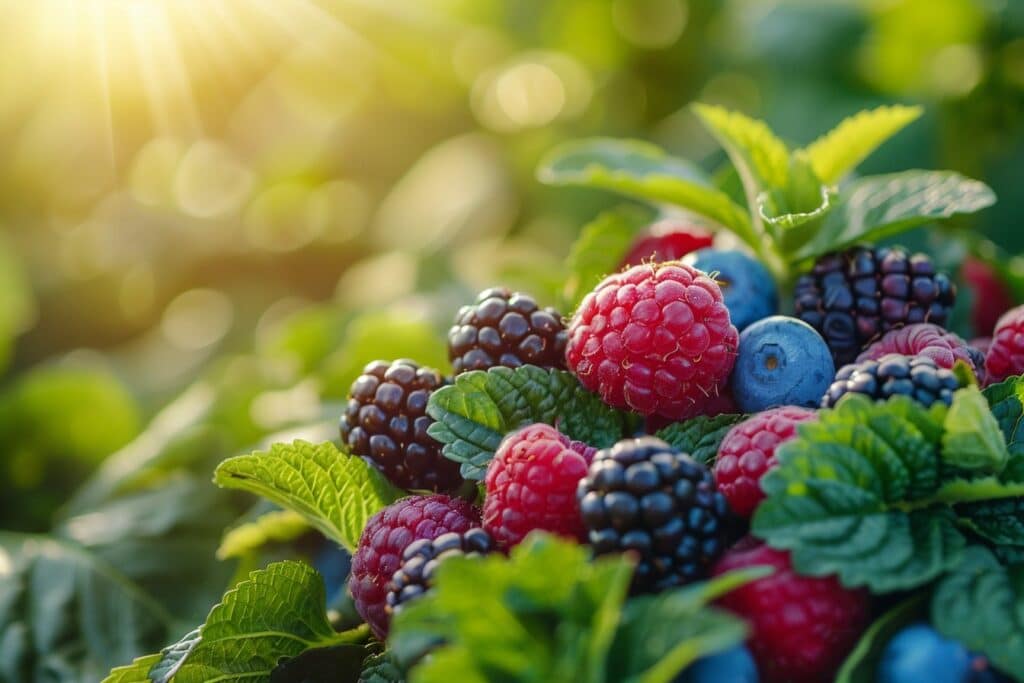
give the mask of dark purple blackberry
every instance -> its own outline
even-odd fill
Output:
[[[716,489],[712,475],[706,467],[657,438],[648,436],[620,441],[612,448],[598,451],[577,490],[582,517],[595,553],[634,552],[638,560],[633,580],[633,592],[650,592],[663,590],[703,578],[726,548],[733,530],[733,520],[725,498]]]
[[[837,372],[835,379],[822,399],[822,407],[831,408],[847,393],[862,394],[876,400],[885,400],[893,396],[901,395],[910,397],[928,407],[939,401],[951,406],[954,392],[960,388],[960,382],[951,370],[939,367],[930,357],[889,354],[877,360],[867,360],[859,363],[846,365]]]
[[[391,362],[377,361],[370,363],[352,385],[347,406],[340,423],[342,441],[349,446],[351,453],[370,459],[392,483],[403,489],[454,492],[462,483],[458,463],[442,456],[440,444],[426,433],[433,420],[426,413],[427,402],[432,392],[444,384],[444,377],[435,370],[421,367],[411,360],[402,359]]]
[[[842,252],[828,254],[818,259],[810,273],[803,276],[796,283],[794,295],[796,316],[820,332],[830,347],[837,366],[852,362],[863,348],[889,330],[908,324],[928,322],[945,327],[955,300],[956,287],[945,273],[936,273],[930,258],[922,254],[910,255],[900,247],[854,247]]]
[[[481,292],[473,305],[463,306],[457,314],[455,322],[448,335],[448,353],[456,374],[473,370],[485,370],[496,366],[517,367],[528,364],[548,368],[564,369],[567,332],[561,315],[552,308],[540,309],[532,297],[502,288],[493,288]]]
[[[386,596],[386,608],[389,614],[398,611],[402,605],[421,596],[431,588],[435,571],[441,562],[450,557],[459,555],[476,556],[490,553],[494,547],[493,539],[481,528],[472,528],[461,534],[454,532],[445,533],[432,540],[422,539],[413,542],[403,552],[401,566],[395,571]]]

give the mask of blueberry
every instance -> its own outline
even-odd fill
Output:
[[[757,683],[759,679],[756,667],[753,658],[745,646],[738,646],[731,649],[698,660],[680,674],[676,679],[676,683]]]
[[[831,353],[823,338],[809,325],[798,319],[782,316],[772,316],[752,324],[740,335],[737,359],[731,379],[732,388],[737,405],[745,413],[760,412],[769,408],[785,405],[817,407],[836,373]]]
[[[349,554],[336,544],[329,542],[325,542],[315,553],[312,564],[324,579],[326,587],[327,601],[329,605],[344,591],[349,572],[351,560]]]
[[[775,281],[767,269],[760,262],[740,251],[705,248],[688,255],[683,261],[705,272],[714,275],[714,279],[719,282],[732,322],[740,332],[752,323],[778,313],[778,295]]]
[[[967,650],[960,643],[944,638],[928,625],[916,624],[903,629],[891,639],[884,650],[877,674],[878,683],[918,683],[924,681],[931,683],[966,683],[970,680],[972,659]]]

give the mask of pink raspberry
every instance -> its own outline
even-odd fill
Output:
[[[723,607],[745,619],[752,628],[748,646],[758,666],[762,683],[824,683],[832,681],[837,669],[854,646],[868,623],[869,597],[866,591],[845,589],[835,577],[809,577],[798,575],[791,566],[789,554],[772,548],[748,537],[728,551],[714,569],[715,576],[731,570],[755,566],[769,566],[775,569],[773,574],[745,585],[725,595],[720,601]]]
[[[952,369],[957,360],[964,360],[982,380],[985,372],[983,355],[955,333],[948,331],[937,325],[929,323],[917,323],[892,330],[866,348],[857,358],[857,362],[868,360],[877,360],[886,355],[892,353],[908,356],[920,355],[930,358],[941,368]]]
[[[620,268],[625,268],[647,263],[679,260],[688,254],[713,245],[712,235],[703,229],[683,222],[669,219],[657,222],[650,226],[647,234],[636,241],[621,263]]]
[[[963,264],[961,274],[972,296],[971,319],[975,333],[979,335],[988,335],[992,333],[1000,317],[1013,306],[1013,298],[1009,289],[994,271],[990,265],[976,258],[968,257]]]
[[[1003,381],[1011,376],[1024,374],[1024,305],[1010,309],[1004,314],[997,323],[991,344],[985,359],[985,364],[987,371],[987,384],[994,384]]]
[[[721,394],[735,361],[739,335],[731,322],[719,285],[699,270],[678,262],[637,266],[606,278],[583,300],[570,324],[567,351],[568,365],[585,387],[596,392],[611,406],[633,410],[645,416],[655,414],[675,420],[685,419],[701,413],[709,399]]]
[[[401,500],[385,508],[370,518],[360,538],[357,549],[352,559],[350,587],[357,611],[380,639],[386,638],[388,629],[388,619],[385,608],[389,583],[402,562],[402,553],[409,544],[420,539],[432,540],[447,532],[464,532],[479,524],[479,513],[469,502],[439,494],[427,496],[412,496]]]
[[[505,436],[489,466],[485,480],[486,494],[483,510],[483,527],[494,539],[498,547],[506,549],[521,542],[530,531],[541,530],[582,541],[585,533],[576,498],[577,484],[587,475],[588,466],[596,450],[579,442],[574,442],[548,424],[534,424]]]
[[[717,488],[726,498],[733,511],[740,516],[749,517],[764,497],[760,484],[761,477],[776,464],[775,452],[778,446],[796,436],[796,428],[799,423],[817,419],[815,411],[793,406],[783,406],[759,413],[735,425],[721,442],[714,467],[714,472]]]

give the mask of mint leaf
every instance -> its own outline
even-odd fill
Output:
[[[1024,496],[960,505],[957,510],[963,524],[980,536],[995,544],[1003,546],[1021,546],[1024,551]]]
[[[974,385],[956,392],[944,423],[945,432],[942,439],[942,458],[945,463],[958,469],[998,474],[1003,471],[1010,456],[999,425],[980,390]]]
[[[894,105],[863,111],[842,121],[839,125],[804,149],[818,177],[825,183],[834,184],[853,169],[883,143],[921,115],[922,108]]]
[[[835,194],[829,187],[818,185],[819,193],[813,205],[804,210],[786,210],[783,198],[776,192],[764,192],[757,198],[757,209],[765,225],[775,241],[781,246],[784,252],[794,251],[816,234],[822,222],[834,206]]]
[[[436,421],[427,432],[444,445],[444,456],[461,463],[461,474],[468,479],[483,479],[487,466],[503,437],[511,431],[536,422],[552,423],[572,438],[599,448],[609,447],[621,438],[624,428],[624,415],[607,406],[595,395],[585,390],[572,373],[529,366],[513,369],[500,367],[464,373],[456,377],[454,383],[433,392],[426,411]]]
[[[994,193],[986,184],[949,171],[929,171],[913,170],[899,173],[866,177],[854,181],[842,190],[838,203],[829,213],[816,236],[794,254],[793,259],[806,259],[843,248],[857,242],[875,242],[926,223],[960,214],[974,213],[993,204],[996,199]]]
[[[270,451],[234,457],[222,462],[215,472],[214,481],[222,487],[250,491],[303,516],[309,523],[328,537],[353,552],[367,520],[379,510],[398,499],[404,493],[391,485],[380,472],[360,458],[343,453],[331,442],[315,445],[301,440],[289,444],[281,443],[272,445]]]
[[[885,649],[892,637],[905,627],[921,619],[925,610],[925,594],[918,594],[894,607],[880,617],[866,630],[837,673],[834,683],[875,683],[879,664]]]
[[[778,466],[765,475],[761,484],[767,496],[754,515],[753,532],[774,546],[792,551],[793,564],[799,572],[817,576],[835,573],[846,586],[867,586],[876,593],[913,588],[928,582],[958,563],[966,540],[956,528],[953,511],[927,499],[940,485],[938,443],[924,434],[914,423],[929,420],[929,413],[904,397],[876,403],[860,396],[849,396],[834,410],[822,410],[817,421],[799,425],[797,438],[782,445],[777,452]],[[914,421],[901,416],[914,413]]]
[[[784,143],[778,139],[764,122],[750,118],[738,112],[732,112],[721,107],[697,103],[691,106],[697,116],[728,153],[742,180],[750,206],[754,206],[756,197],[764,190],[770,188],[784,188],[788,185],[789,151]]]
[[[988,402],[992,413],[995,417],[1002,431],[1008,447],[1011,452],[1022,450],[1021,446],[1024,442],[1024,379],[1018,376],[1009,378],[1001,383],[989,386],[982,392]]]
[[[153,654],[138,658],[128,665],[111,670],[108,676],[103,679],[102,683],[151,683],[149,672],[156,663],[160,661],[162,655],[158,654]]]
[[[962,562],[940,582],[934,594],[931,607],[932,623],[943,635],[959,641],[971,650],[985,654],[997,668],[1015,677],[1016,681],[1024,681],[1024,564],[1002,566],[989,551],[980,547],[971,547],[965,554]]]
[[[226,532],[216,554],[219,560],[241,557],[271,543],[280,543],[294,540],[311,529],[311,526],[301,514],[292,510],[272,510],[261,515],[254,520],[242,523]]]
[[[579,237],[573,245],[567,260],[569,275],[566,287],[566,293],[573,309],[577,306],[585,295],[590,291],[607,275],[616,271],[637,236],[654,218],[654,211],[636,206],[621,206],[601,214],[584,227]]]
[[[730,230],[753,247],[759,248],[758,236],[752,229],[748,212],[715,187],[703,171],[691,163],[669,156],[657,146],[641,141],[594,138],[561,144],[541,162],[537,175],[540,181],[552,185],[573,185],[605,189],[657,204],[670,204],[684,208]]]
[[[713,464],[722,441],[732,427],[745,419],[745,415],[724,414],[712,417],[702,416],[682,422],[675,423],[658,431],[655,436],[665,441],[675,448],[690,455],[695,459],[710,467]]]
[[[389,654],[385,652],[367,657],[363,664],[362,671],[359,678],[361,683],[404,683],[404,677],[402,672]]]

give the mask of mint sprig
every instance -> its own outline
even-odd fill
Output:
[[[732,427],[743,420],[746,416],[734,414],[724,414],[712,417],[701,416],[682,422],[675,423],[658,431],[655,435],[677,449],[688,454],[705,465],[711,466],[716,458],[721,442]]]
[[[623,436],[626,416],[601,402],[599,397],[587,391],[571,373],[530,366],[513,369],[501,367],[464,373],[456,377],[454,383],[433,392],[426,411],[436,421],[427,432],[442,444],[444,456],[461,463],[462,477],[478,480],[483,478],[488,464],[504,436],[515,429],[537,422],[553,424],[570,437],[599,448],[611,446]]]

